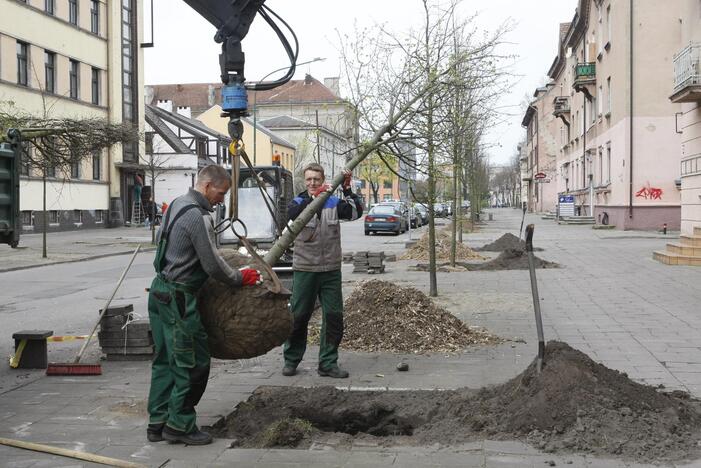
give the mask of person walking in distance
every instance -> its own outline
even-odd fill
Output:
[[[321,209],[304,227],[294,242],[292,295],[290,305],[294,318],[292,333],[284,345],[284,364],[282,375],[294,376],[306,349],[308,324],[318,297],[322,308],[322,319],[318,371],[318,375],[336,378],[347,378],[349,373],[338,366],[338,348],[343,336],[343,307],[341,266],[342,260],[340,229],[339,220],[357,220],[362,214],[362,202],[351,190],[351,171],[344,171],[345,177],[342,186],[344,199],[330,195]],[[324,169],[321,165],[314,163],[307,165],[303,172],[306,190],[295,197],[288,208],[289,219],[294,220],[318,196],[331,190],[331,186],[325,183]]]
[[[212,442],[212,436],[197,428],[195,407],[205,391],[210,369],[210,357],[206,334],[197,309],[197,292],[207,278],[211,277],[234,288],[262,283],[259,271],[247,268],[239,270],[231,268],[219,255],[216,248],[214,227],[211,215],[215,205],[222,203],[230,187],[230,176],[224,168],[212,164],[201,170],[194,188],[171,203],[158,234],[154,264],[156,275],[149,290],[148,309],[155,349],[148,402],[149,422],[146,436],[151,443],[165,440],[172,443],[180,442],[190,445],[204,445]]]

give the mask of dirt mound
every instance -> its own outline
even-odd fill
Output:
[[[331,387],[311,388],[266,387],[258,389],[247,402],[241,403],[219,431],[220,435],[237,438],[246,446],[257,446],[261,434],[282,420],[294,418],[309,422],[315,430],[305,430],[301,438],[298,423],[290,437],[278,435],[287,445],[291,439],[301,447],[316,441],[365,438],[387,445],[428,445],[437,443],[451,445],[482,439],[503,440],[515,439],[525,441],[546,452],[573,452],[618,457],[646,462],[676,461],[693,458],[701,454],[698,441],[701,436],[701,402],[681,392],[661,393],[652,387],[633,382],[624,374],[593,362],[589,357],[561,342],[549,342],[546,348],[544,369],[537,375],[534,363],[518,376],[504,384],[479,390],[359,392],[340,391]]]
[[[477,251],[481,251],[502,252],[506,250],[525,250],[526,246],[525,240],[521,240],[516,236],[510,233],[506,233],[492,243],[487,244],[480,248],[474,249]],[[544,249],[534,248],[534,251],[541,251]]]
[[[515,270],[528,269],[528,254],[524,250],[516,249],[506,249],[498,257],[490,261],[480,264],[471,264],[463,263],[461,265],[472,271],[485,271],[508,270]],[[534,256],[534,262],[535,268],[543,269],[548,268],[556,268],[560,267],[557,263],[546,261]]]
[[[429,260],[429,234],[427,232],[410,248],[399,258],[403,259]],[[437,230],[435,242],[437,259],[442,260],[450,259],[451,249],[451,234],[449,230],[444,229],[442,230]],[[464,244],[457,243],[456,248],[456,258],[463,259],[484,259]]]
[[[360,283],[346,300],[344,306],[344,335],[341,347],[345,349],[373,352],[381,351],[401,353],[450,352],[459,351],[470,345],[494,344],[501,343],[501,339],[483,330],[469,326],[444,309],[438,306],[421,291],[410,287],[405,288],[382,280],[373,280]],[[312,330],[310,334],[312,343],[318,343],[318,330]]]

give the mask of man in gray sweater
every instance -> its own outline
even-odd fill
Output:
[[[150,287],[148,310],[155,348],[148,405],[149,419],[147,438],[152,442],[166,440],[172,443],[180,442],[190,445],[204,445],[212,442],[212,437],[197,428],[195,408],[205,390],[210,370],[210,357],[206,334],[197,309],[197,292],[209,276],[234,287],[261,284],[260,272],[252,269],[233,270],[217,253],[213,220],[210,214],[216,205],[222,203],[230,187],[230,176],[223,167],[212,165],[200,170],[195,188],[172,202],[158,234],[158,244],[154,264],[156,275]]]

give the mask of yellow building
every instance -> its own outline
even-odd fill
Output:
[[[294,173],[295,163],[295,145],[282,138],[256,122],[255,141],[254,140],[254,128],[252,120],[245,118],[242,119],[244,128],[243,137],[246,152],[254,165],[261,166],[272,165],[273,155],[279,156],[281,166]],[[228,134],[228,118],[221,118],[222,109],[219,105],[215,105],[206,111],[200,114],[196,118],[201,121],[208,127],[223,134]]]
[[[143,35],[139,15],[144,0],[104,1],[100,0],[0,0],[0,106],[44,118],[102,118],[112,123],[133,122],[143,132],[143,54],[140,44]],[[82,165],[72,168],[69,174],[57,173],[49,181],[47,192],[47,210],[51,230],[64,230],[122,224],[124,217],[123,207],[130,209],[134,176],[139,170],[139,154],[143,154],[143,147],[136,143],[129,145],[115,145],[100,154],[88,155]],[[23,166],[20,186],[20,206],[24,230],[34,230],[42,221],[42,180],[35,171]]]

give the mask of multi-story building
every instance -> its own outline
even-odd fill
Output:
[[[143,0],[126,0],[111,2],[99,0],[0,0],[0,104],[13,103],[14,110],[45,118],[100,118],[112,123],[131,122],[143,132],[143,54],[139,43],[142,33],[140,14]],[[121,207],[127,203],[126,197],[134,185],[134,176],[138,170],[139,152],[143,152],[143,145],[136,142],[130,144],[116,144],[107,150],[86,156],[83,164],[77,165],[67,174],[60,173],[50,174],[47,190],[47,210],[50,230],[70,229],[121,224],[123,217]],[[40,229],[43,217],[42,180],[35,170],[22,165],[20,188],[20,207],[24,230]]]
[[[297,171],[309,162],[319,161],[327,172],[327,178],[341,171],[346,161],[355,154],[358,143],[358,123],[355,109],[349,102],[340,97],[338,78],[325,78],[324,84],[307,74],[303,80],[292,80],[281,86],[267,91],[249,92],[249,110],[253,123],[262,125],[295,146],[295,164]],[[190,107],[193,117],[197,117],[216,104],[221,104],[221,83],[205,83],[201,84],[183,84],[153,85],[148,87],[155,101],[169,100],[175,108]],[[248,155],[257,160],[257,140],[254,148],[247,144]]]
[[[684,235],[694,234],[694,227],[701,227],[701,18],[701,5],[698,0],[685,0],[681,2],[684,8],[681,16],[682,40],[680,47],[674,58],[674,88],[670,100],[674,103],[679,103],[681,107],[680,112],[677,116],[678,130],[681,134],[681,230]]]
[[[623,229],[655,229],[666,223],[670,229],[678,228],[680,223],[679,150],[680,139],[675,127],[675,116],[680,106],[669,101],[669,74],[664,71],[679,48],[679,19],[682,13],[681,2],[633,2],[622,0],[580,0],[575,16],[562,35],[558,54],[549,72],[553,94],[553,114],[559,119],[551,131],[559,149],[557,154],[558,192],[575,197],[575,213],[584,216],[594,216],[598,222],[611,224]]]
[[[553,84],[549,84],[537,89],[534,94],[534,100],[529,104],[521,125],[526,128],[526,140],[524,149],[526,153],[527,193],[527,205],[528,211],[535,212],[553,211],[557,203],[557,192],[558,174],[556,160],[558,150],[557,141],[553,136],[559,126],[553,113],[554,107],[554,97],[557,92]]]

